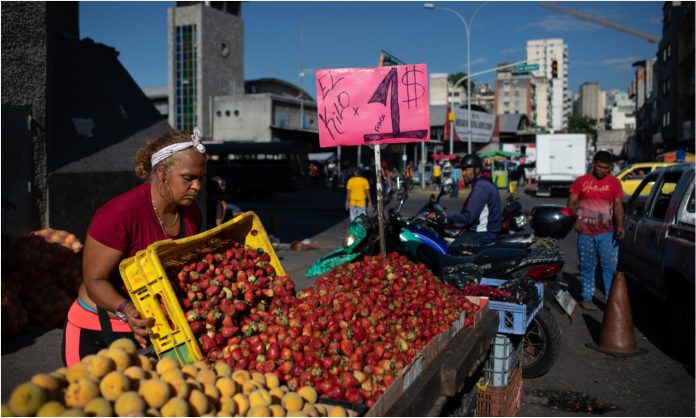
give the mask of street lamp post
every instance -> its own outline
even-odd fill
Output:
[[[463,17],[460,13],[453,9],[441,7],[437,7],[432,3],[424,3],[423,7],[427,9],[436,10],[443,10],[454,14],[461,20],[464,25],[467,38],[467,130],[468,152],[470,155],[472,151],[471,113],[471,84],[470,51],[471,27],[476,14],[489,2],[484,2],[475,10],[468,22]],[[454,132],[450,132],[450,154],[453,154],[453,142]],[[454,123],[452,125],[453,128]]]

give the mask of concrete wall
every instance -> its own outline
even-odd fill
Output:
[[[624,130],[604,130],[598,131],[598,135],[596,145],[598,150],[608,150],[616,155],[620,155],[629,137],[629,133]]]
[[[272,109],[272,100],[270,94],[254,94],[252,95],[222,96],[214,98],[214,109],[213,136],[215,140],[266,141],[271,141]]]

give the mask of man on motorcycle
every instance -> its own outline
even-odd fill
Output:
[[[460,233],[457,239],[452,243],[452,247],[461,247],[465,249],[470,246],[476,246],[494,241],[500,232],[501,220],[501,203],[498,190],[488,177],[483,176],[482,161],[477,155],[472,154],[464,156],[461,162],[462,178],[467,185],[471,184],[471,191],[463,206],[460,214],[450,214],[446,216],[449,223],[463,224],[467,231]]]

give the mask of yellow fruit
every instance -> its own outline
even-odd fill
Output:
[[[348,417],[347,412],[343,407],[339,406],[332,406],[328,411],[328,415],[326,416],[333,417]]]
[[[65,391],[65,404],[70,407],[75,407],[82,408],[91,400],[100,396],[99,386],[95,381],[87,377],[83,377],[69,385]]]
[[[87,367],[91,361],[96,355],[97,354],[89,354],[82,358],[81,358],[80,362],[83,366]]]
[[[110,417],[114,415],[112,405],[107,399],[101,397],[90,400],[83,409],[85,413],[90,416],[105,417]]]
[[[59,378],[65,379],[66,374],[68,370],[68,368],[66,367],[60,367],[53,372],[49,373]]]
[[[248,395],[255,390],[261,388],[262,384],[254,380],[246,380],[242,385],[242,392],[247,395]]]
[[[162,375],[167,371],[172,369],[176,369],[180,371],[179,364],[177,360],[171,357],[165,357],[160,359],[156,364],[155,369],[158,374]]]
[[[164,373],[160,373],[159,375],[161,379],[167,382],[170,382],[174,380],[184,380],[184,376],[181,370],[177,368],[170,368],[172,369],[167,369]]]
[[[232,397],[228,396],[223,396],[218,400],[219,412],[228,414],[228,416],[234,415],[237,408],[236,403]]]
[[[204,394],[209,398],[210,403],[216,403],[220,397],[220,393],[218,389],[215,384],[211,383],[205,383],[203,386],[203,390]]]
[[[271,415],[269,408],[265,406],[254,406],[249,409],[249,410],[246,415],[248,417],[266,417]]]
[[[107,351],[107,356],[113,360],[115,364],[116,370],[123,371],[132,365],[132,359],[131,355],[127,351],[122,348],[118,347],[112,347]]]
[[[261,384],[265,384],[266,380],[265,375],[257,371],[253,371],[251,374],[251,378],[255,381]]]
[[[40,408],[36,414],[37,417],[53,417],[58,416],[66,409],[64,405],[60,402],[56,401],[49,401]],[[7,416],[3,410],[2,416]]]
[[[278,387],[269,390],[269,394],[271,395],[271,403],[274,404],[280,405],[282,399],[286,392],[282,388]]]
[[[279,386],[281,384],[280,383],[279,379],[275,373],[268,372],[264,374],[266,388],[271,389]]]
[[[200,360],[195,362],[192,364],[200,370],[202,370],[208,368],[208,364],[204,361],[202,360]]]
[[[90,376],[95,378],[100,379],[107,374],[116,369],[116,365],[114,360],[107,356],[97,355],[89,362],[88,369]]]
[[[217,377],[215,373],[216,372],[211,369],[201,369],[196,376],[196,380],[202,384],[210,383],[213,384],[215,383]]]
[[[138,393],[143,399],[149,407],[160,408],[169,400],[171,392],[168,383],[160,379],[150,379],[150,380],[141,381]]]
[[[282,417],[286,416],[286,412],[284,408],[282,406],[275,404],[273,404],[269,406],[269,411],[271,412],[271,416],[276,417]]]
[[[195,378],[199,371],[200,371],[197,367],[192,364],[189,364],[182,367],[181,370],[185,377],[190,377]]]
[[[215,385],[219,391],[221,396],[225,396],[232,397],[237,391],[237,386],[236,382],[229,377],[219,377],[215,383]]]
[[[190,410],[187,401],[183,399],[178,397],[174,397],[169,400],[161,409],[161,415],[164,417],[188,417],[190,414]]]
[[[59,390],[63,387],[63,381],[56,377],[44,373],[40,373],[35,375],[31,378],[31,382],[40,387],[46,390],[48,395],[50,399],[54,399]]]
[[[148,408],[145,412],[145,416],[150,417],[160,417],[162,416],[159,410],[155,408]]]
[[[235,401],[237,408],[237,414],[240,415],[244,416],[248,410],[250,405],[249,406],[249,401],[247,396],[242,393],[238,393],[233,396],[233,400]]]
[[[271,396],[269,392],[265,389],[256,389],[249,394],[249,399],[250,407],[262,406],[266,407],[270,406],[271,402]]]
[[[230,366],[226,363],[221,361],[219,361],[214,365],[214,369],[218,377],[230,377],[232,372]]]
[[[105,349],[101,349],[97,354],[98,355],[106,355],[107,351],[108,353],[108,348],[103,348]]]
[[[81,378],[89,376],[89,372],[86,365],[82,363],[78,363],[67,370],[66,375],[66,380],[69,384]]]
[[[201,391],[197,389],[195,389],[190,392],[188,400],[192,415],[200,416],[204,414],[208,411],[209,403],[207,396]]]
[[[133,340],[128,338],[121,338],[114,341],[110,346],[111,349],[117,347],[122,349],[131,355],[135,355],[137,350],[137,346]]]
[[[133,362],[145,371],[153,371],[154,369],[153,363],[151,359],[149,357],[142,355],[138,355],[137,357],[137,361]]]
[[[187,378],[186,381],[188,383],[190,391],[191,390],[196,389],[202,391],[203,391],[203,387],[201,383],[192,378]]]
[[[305,401],[311,404],[315,404],[317,402],[318,396],[318,395],[316,391],[313,387],[309,386],[302,386],[297,392]]]
[[[134,366],[129,367],[123,371],[123,374],[127,376],[132,382],[137,382],[145,379],[146,375],[142,368],[139,367],[134,365]]]
[[[294,392],[287,392],[281,400],[281,405],[289,412],[301,411],[304,405],[304,401],[302,397],[298,393]]]
[[[231,376],[233,380],[241,386],[244,382],[249,380],[252,378],[251,377],[248,371],[244,370],[236,370],[234,371],[233,371]]]
[[[326,407],[322,404],[314,404],[313,406],[317,411],[320,416],[325,416],[327,415],[327,411]]]
[[[58,416],[65,417],[82,417],[87,415],[84,412],[81,408],[68,408],[70,409],[66,409]]]
[[[168,382],[174,396],[179,397],[183,399],[188,399],[188,397],[190,392],[189,383],[182,379],[174,380]]]
[[[302,411],[310,417],[318,417],[319,415],[318,410],[312,405],[308,403],[307,402],[304,406]]]
[[[303,411],[289,411],[286,416],[289,417],[307,417],[307,414]]]
[[[102,397],[112,402],[119,398],[122,394],[130,390],[131,387],[130,380],[124,373],[117,371],[112,371],[103,378],[99,383],[99,387]]]
[[[124,393],[118,398],[114,404],[114,411],[117,416],[124,416],[136,414],[142,416],[144,413],[146,406],[145,402],[135,391],[129,391]]]

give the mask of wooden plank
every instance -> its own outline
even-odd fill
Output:
[[[498,329],[498,315],[496,311],[489,310],[483,317],[480,323],[466,336],[466,340],[459,345],[457,339],[453,340],[446,349],[441,352],[440,356],[449,360],[442,367],[441,374],[443,395],[449,396],[453,396],[458,393],[467,377],[471,376],[481,362],[484,361],[490,346],[494,339]],[[466,351],[461,348],[466,346]]]

